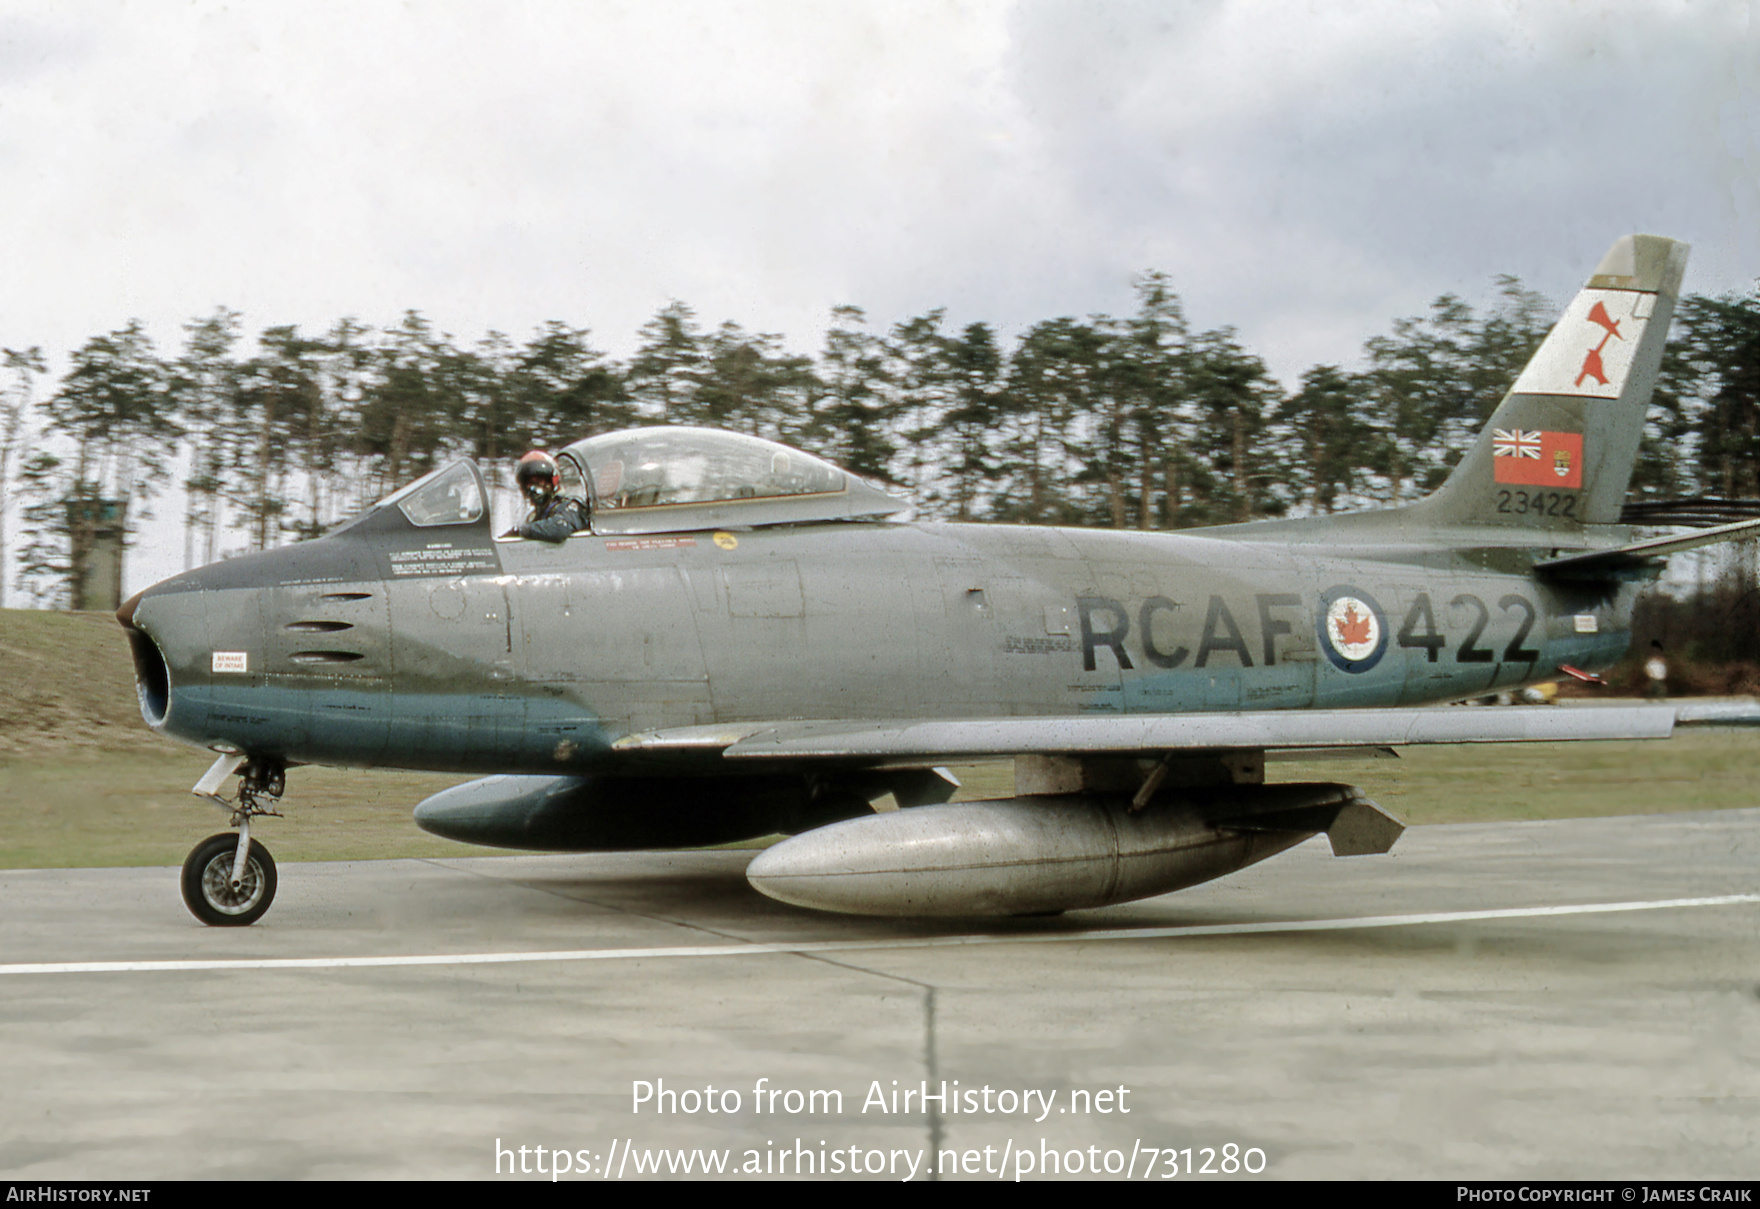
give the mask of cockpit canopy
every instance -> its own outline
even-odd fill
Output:
[[[885,516],[907,510],[909,505],[823,460],[767,439],[706,428],[681,426],[626,430],[589,438],[567,446],[557,455],[565,492],[586,492],[592,506],[595,533],[650,533]]]
[[[395,503],[412,525],[422,528],[473,523],[483,516],[485,508],[483,487],[475,468],[468,461],[459,460],[428,474],[382,500],[377,507]]]
[[[681,426],[624,430],[578,441],[557,453],[562,493],[591,503],[591,532],[603,534],[642,534],[884,517],[909,510],[910,505],[825,461],[773,441],[713,429]],[[468,459],[458,459],[397,490],[332,532],[362,532],[411,526],[418,530],[467,525],[489,527],[488,493],[478,467]]]

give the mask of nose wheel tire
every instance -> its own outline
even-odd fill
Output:
[[[247,926],[259,919],[273,902],[277,886],[276,866],[267,849],[255,840],[251,840],[243,876],[235,887],[231,880],[238,844],[237,833],[221,833],[210,837],[194,848],[183,865],[181,880],[182,895],[187,906],[198,919],[211,926]]]

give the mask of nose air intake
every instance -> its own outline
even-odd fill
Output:
[[[144,593],[138,593],[122,605],[115,615],[127,634],[134,663],[137,691],[143,720],[155,728],[162,724],[168,711],[170,687],[168,666],[156,643],[134,623],[134,615]]]

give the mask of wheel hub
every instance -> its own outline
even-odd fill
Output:
[[[233,854],[225,853],[210,859],[201,878],[204,899],[216,910],[229,915],[241,915],[249,911],[262,896],[264,885],[261,868],[254,854],[247,861],[244,875],[236,888],[231,882]]]

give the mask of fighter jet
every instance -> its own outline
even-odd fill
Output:
[[[1619,521],[1688,248],[1648,235],[1615,242],[1442,487],[1401,508],[1167,533],[915,521],[902,500],[815,457],[767,440],[699,428],[649,428],[589,437],[558,452],[565,491],[590,504],[591,527],[560,544],[495,536],[480,468],[461,459],[407,486],[323,538],[186,572],[135,595],[118,613],[132,646],[143,718],[155,731],[218,754],[195,790],[229,811],[231,828],[197,845],[183,869],[184,900],[209,925],[251,924],[271,905],[277,869],[250,826],[272,810],[292,767],[316,764],[488,774],[422,801],[414,819],[429,832],[477,844],[565,852],[694,847],[785,833],[748,867],[761,892],[797,906],[880,915],[1037,914],[1113,904],[1218,878],[1324,832],[1337,855],[1386,852],[1403,826],[1348,783],[1281,782],[1267,773],[1281,757],[1376,753],[1405,744],[1666,737],[1676,720],[1669,707],[1455,709],[1445,704],[1611,666],[1627,648],[1635,585],[1676,549],[1754,533],[1759,521],[1637,544]],[[1012,758],[1016,792],[1005,800],[953,803],[952,762]]]

